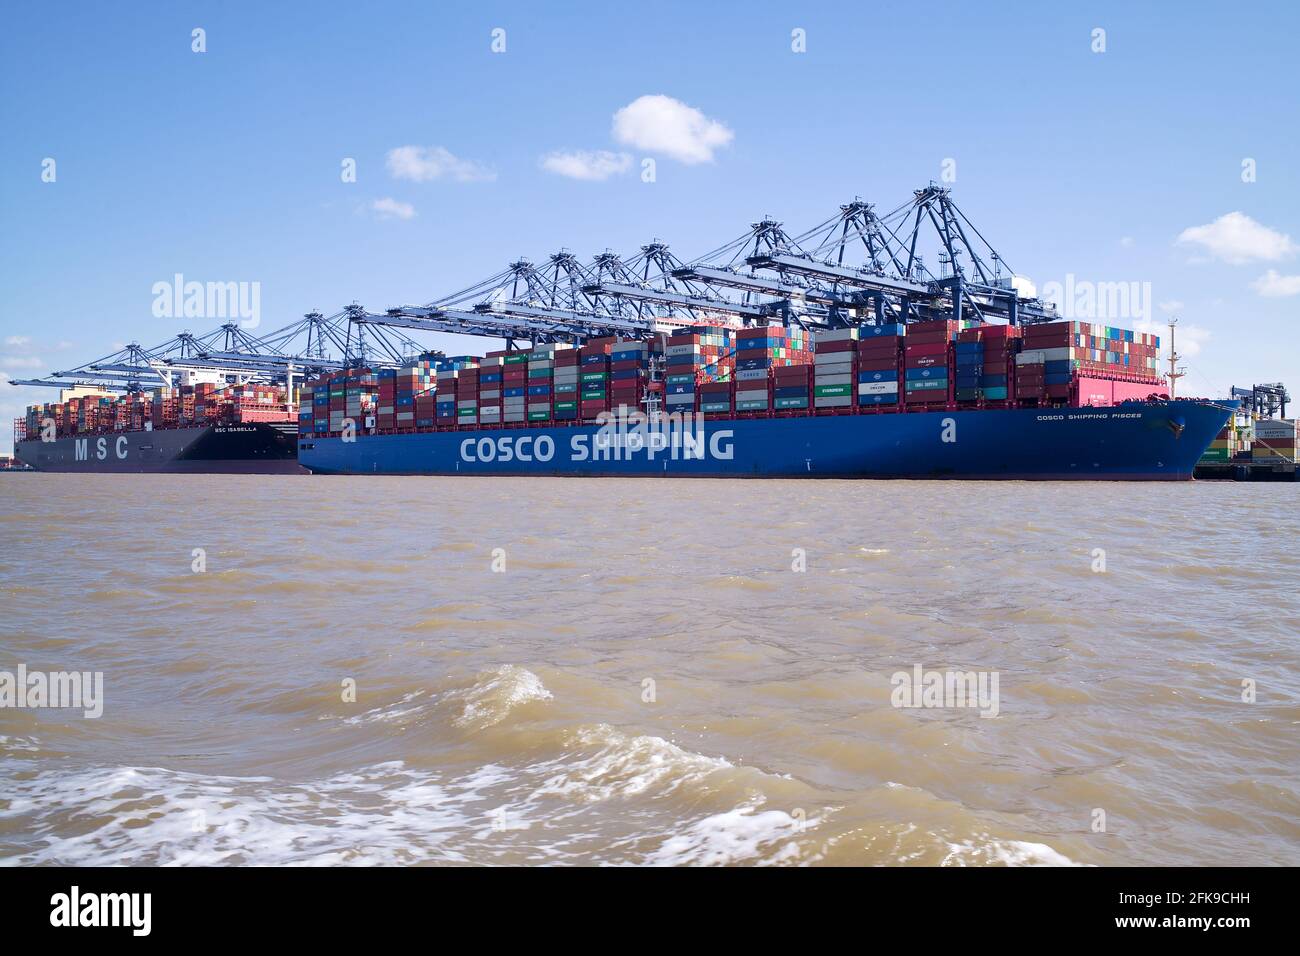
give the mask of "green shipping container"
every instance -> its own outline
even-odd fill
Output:
[[[814,386],[814,397],[845,397],[850,396],[853,392],[854,386],[846,384],[844,385],[836,385]]]
[[[758,401],[741,401],[736,403],[736,411],[754,411],[767,410],[769,406],[766,400]]]
[[[582,382],[598,382],[602,383],[606,381],[607,375],[603,372],[595,372],[593,373],[584,373],[581,378]]]
[[[504,357],[504,364],[512,364],[527,363],[529,360],[529,353],[514,353]]]
[[[550,412],[537,411],[528,413],[528,421],[544,421],[550,419]]]
[[[701,412],[727,412],[731,411],[729,403],[701,403]]]
[[[577,409],[577,402],[555,402],[554,407],[555,411],[571,411]]]
[[[808,408],[809,403],[807,398],[779,398],[775,400],[775,407],[782,410],[787,409],[803,409]]]
[[[1006,386],[990,387],[982,389],[985,400],[1006,400],[1008,396],[1008,390]]]

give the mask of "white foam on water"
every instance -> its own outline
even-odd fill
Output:
[[[40,746],[35,738],[0,735],[0,751],[21,752],[39,752]]]
[[[373,722],[401,722],[422,712],[423,708],[419,706],[407,707],[410,702],[424,695],[424,690],[418,690],[407,694],[394,703],[386,704],[356,716],[344,718],[342,722],[349,725],[357,725]],[[329,716],[324,716],[319,719],[333,719]]]
[[[973,840],[948,843],[948,852],[939,865],[946,866],[991,865],[1020,866],[1053,866],[1070,867],[1084,865],[1075,862],[1046,844],[1016,840],[995,839],[986,834],[980,834],[977,842]]]
[[[0,814],[0,820],[15,821],[30,837],[16,856],[0,858],[2,865],[217,865],[238,863],[316,865],[391,865],[416,862],[464,863],[470,859],[451,843],[483,815],[488,802],[480,790],[500,780],[500,768],[488,766],[452,784],[406,769],[401,762],[391,762],[305,784],[287,784],[260,777],[212,777],[157,768],[103,768],[73,772],[47,772],[26,780],[7,781],[13,797]],[[69,819],[99,824],[82,835],[62,837]]]
[[[594,803],[656,791],[656,795],[667,795],[680,788],[697,782],[717,771],[734,768],[727,760],[687,751],[660,737],[647,735],[630,736],[605,723],[577,729],[565,742],[572,749],[595,750],[586,756],[575,758],[573,754],[536,765],[531,769],[547,778],[534,792],[535,797],[560,796],[586,803]]]
[[[656,866],[697,865],[717,866],[756,860],[766,864],[789,864],[797,861],[801,851],[796,838],[800,830],[800,821],[787,812],[776,810],[758,811],[754,805],[745,805],[726,812],[710,815],[687,826],[682,832],[667,839],[644,860],[647,864]],[[773,855],[771,851],[780,843],[785,843]]]
[[[538,676],[529,670],[513,665],[504,665],[489,676],[479,680],[467,690],[450,693],[449,698],[463,701],[463,713],[452,721],[459,727],[482,729],[498,724],[505,720],[513,709],[527,702],[552,699],[552,694],[547,690]]]

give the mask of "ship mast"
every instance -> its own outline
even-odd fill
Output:
[[[1169,381],[1171,399],[1175,398],[1175,388],[1177,380],[1186,375],[1186,368],[1177,366],[1182,357],[1176,352],[1175,343],[1175,330],[1178,323],[1178,318],[1171,318],[1169,322],[1170,335],[1169,350],[1169,370],[1166,374]]]

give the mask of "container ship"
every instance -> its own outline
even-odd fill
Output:
[[[1186,480],[1233,412],[1233,403],[1171,399],[1157,368],[1158,336],[1076,321],[1018,325],[942,319],[901,324],[875,323],[813,333],[784,325],[690,327],[652,341],[606,338],[418,362],[399,369],[352,368],[311,381],[312,406],[299,406],[298,461],[314,473],[345,474]]]
[[[297,460],[295,414],[284,389],[257,385],[239,385],[223,388],[214,382],[176,388],[161,388],[120,398],[98,393],[70,397],[64,402],[28,407],[26,417],[15,424],[15,457],[35,470],[55,472],[267,474],[306,474]]]

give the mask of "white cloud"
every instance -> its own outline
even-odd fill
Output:
[[[23,369],[40,368],[43,364],[41,359],[31,356],[13,356],[7,355],[0,357],[0,366],[13,369]]]
[[[1020,297],[1030,299],[1037,298],[1038,294],[1037,288],[1034,282],[1028,277],[1017,275],[1013,275],[1011,278],[1012,287]]]
[[[1239,264],[1255,260],[1276,261],[1295,253],[1299,247],[1289,236],[1262,225],[1243,213],[1234,211],[1224,215],[1209,224],[1187,228],[1177,238],[1177,243],[1198,245],[1212,256],[1233,264]]]
[[[1129,236],[1124,236],[1119,240],[1119,244],[1123,247],[1128,248],[1132,247],[1135,243],[1134,237]]]
[[[603,181],[614,175],[627,172],[631,165],[632,158],[628,153],[602,151],[557,151],[542,156],[539,161],[542,168],[550,172],[573,179],[588,181]]]
[[[459,182],[492,181],[496,179],[496,172],[476,162],[459,158],[442,146],[425,147],[408,145],[389,150],[386,160],[387,169],[394,178],[421,182],[446,178]]]
[[[31,337],[16,335],[5,339],[5,345],[11,347],[23,347],[31,342]]]
[[[388,197],[384,197],[371,202],[369,208],[376,218],[383,220],[390,219],[410,220],[416,216],[416,210],[411,204]]]
[[[1300,294],[1300,275],[1287,276],[1279,274],[1276,270],[1270,269],[1252,283],[1252,287],[1262,297],[1285,297]]]
[[[1158,307],[1163,313],[1170,314],[1183,311],[1185,308],[1185,303],[1178,300],[1168,300],[1158,303]]]
[[[666,95],[644,95],[617,111],[613,118],[613,137],[620,143],[648,151],[660,153],[687,164],[695,164],[712,161],[716,150],[729,144],[734,137],[733,132],[721,123],[706,116],[698,110]]]
[[[1212,336],[1210,330],[1195,325],[1179,322],[1176,334],[1178,353],[1184,358],[1190,358],[1200,354],[1204,346]],[[1161,362],[1167,362],[1169,346],[1169,328],[1167,322],[1162,322],[1152,319],[1140,319],[1131,323],[1134,331],[1158,335],[1161,340]]]

